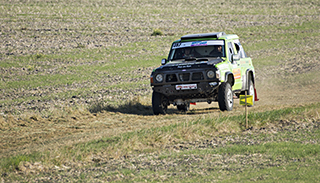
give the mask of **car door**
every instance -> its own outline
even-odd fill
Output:
[[[245,90],[247,82],[247,78],[248,76],[246,74],[248,69],[250,68],[251,64],[251,58],[249,57],[247,57],[246,53],[244,51],[243,47],[241,45],[239,40],[235,40],[234,42],[237,52],[238,55],[239,53],[240,60],[237,62],[241,65],[239,66],[241,71],[242,85],[241,90]]]
[[[242,86],[242,76],[241,69],[240,60],[234,60],[232,59],[232,55],[236,55],[237,53],[233,42],[231,41],[232,42],[228,42],[228,59],[231,61],[232,71],[234,78],[234,84],[232,88],[232,90],[241,90]]]

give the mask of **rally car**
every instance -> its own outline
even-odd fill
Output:
[[[161,66],[153,70],[150,77],[151,86],[153,87],[152,101],[153,114],[166,114],[168,105],[176,105],[178,110],[185,111],[189,109],[190,105],[199,102],[206,102],[209,104],[212,102],[217,102],[221,111],[232,111],[234,103],[234,98],[247,91],[248,95],[253,95],[254,100],[257,100],[255,86],[255,73],[251,58],[247,56],[241,44],[237,35],[233,34],[226,34],[223,32],[216,32],[214,33],[206,33],[185,35],[172,43],[168,58],[162,59]]]

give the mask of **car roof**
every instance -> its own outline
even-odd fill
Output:
[[[185,35],[181,37],[181,40],[199,39],[206,38],[216,38],[216,39],[224,35],[226,35],[225,32],[216,32],[214,33],[209,33],[193,34]]]
[[[239,37],[237,35],[233,34],[227,34],[224,32],[215,32],[211,33],[207,33],[191,34],[190,34],[182,36],[180,40],[173,41],[175,42],[179,42],[194,41],[214,40],[219,39],[239,39]]]

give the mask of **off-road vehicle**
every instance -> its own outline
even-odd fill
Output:
[[[161,66],[152,72],[150,78],[151,85],[153,88],[152,101],[153,113],[157,115],[160,114],[166,114],[167,108],[170,104],[177,106],[178,110],[187,111],[191,103],[202,102],[212,103],[210,102],[218,102],[220,110],[225,111],[232,111],[235,98],[246,91],[248,95],[253,95],[253,98],[256,99],[255,84],[255,73],[251,58],[247,56],[241,44],[237,35],[231,34],[226,34],[222,32],[211,33],[193,34],[182,36],[180,39],[173,42],[167,59],[162,59]]]

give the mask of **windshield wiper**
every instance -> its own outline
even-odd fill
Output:
[[[209,59],[207,58],[200,58],[196,60],[197,62],[200,61],[209,61]]]
[[[193,57],[189,57],[184,59],[186,60],[184,61],[198,61],[196,62],[201,61],[209,61],[209,59],[207,58],[199,58]]]

